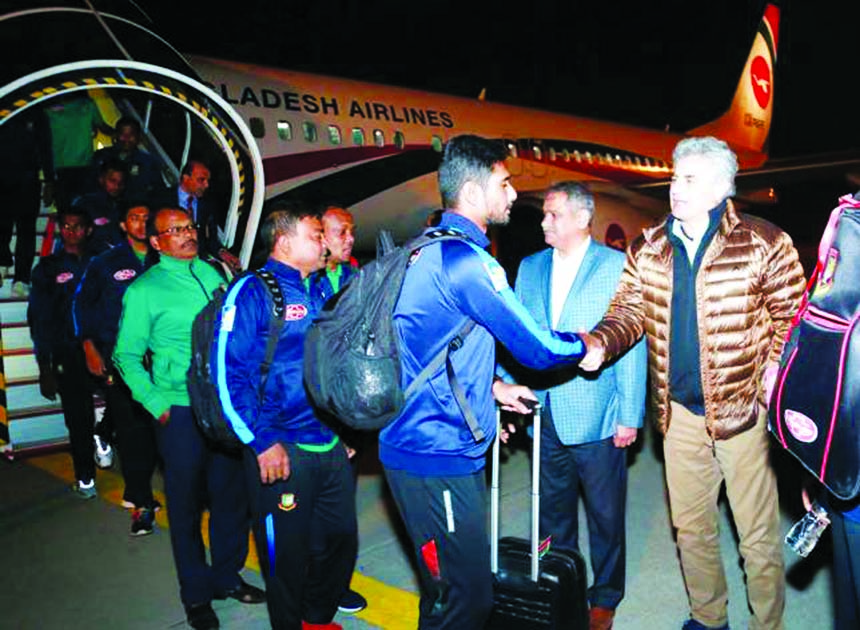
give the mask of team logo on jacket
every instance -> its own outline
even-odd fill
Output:
[[[102,226],[107,225],[110,221],[111,220],[107,217],[98,217],[94,219],[93,223],[97,226]]]
[[[307,316],[308,310],[306,306],[302,304],[290,304],[285,306],[285,310],[284,319],[287,321],[295,321],[303,319]]]
[[[64,284],[68,282],[74,278],[74,274],[70,272],[64,272],[56,275],[56,284]]]
[[[137,274],[134,269],[121,269],[114,273],[113,278],[118,281],[122,282],[130,280],[136,276]]]
[[[290,511],[294,510],[297,506],[297,501],[295,495],[292,493],[285,493],[281,494],[279,503],[278,508],[283,511]]]
[[[798,441],[806,443],[812,443],[817,439],[819,434],[818,427],[814,421],[803,413],[794,410],[788,409],[784,413],[785,425],[788,430]]]

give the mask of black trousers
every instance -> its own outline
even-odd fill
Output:
[[[26,173],[12,178],[0,177],[0,203],[2,207],[0,214],[0,266],[12,266],[13,260],[10,246],[14,228],[17,234],[14,259],[14,281],[29,283],[35,254],[35,238],[37,218],[40,210],[40,202],[41,184],[36,173]]]
[[[542,410],[540,492],[540,531],[541,539],[551,535],[553,547],[578,550],[578,503],[581,495],[584,503],[588,525],[589,545],[594,582],[588,591],[589,601],[592,606],[615,609],[623,597],[625,588],[625,559],[626,555],[625,526],[627,476],[626,449],[615,448],[612,438],[579,445],[565,445],[560,442],[552,420],[551,407]]]
[[[470,475],[440,477],[418,476],[404,471],[385,468],[386,477],[413,545],[419,570],[421,592],[419,606],[419,629],[482,630],[492,608],[492,576],[490,568],[490,549],[487,528],[486,480],[483,469]]]
[[[69,434],[74,470],[76,479],[85,482],[95,479],[94,444],[94,428],[95,420],[92,385],[84,360],[83,351],[76,349],[70,349],[64,353],[56,355],[54,370],[64,418]]]
[[[115,428],[116,444],[120,453],[120,463],[125,486],[123,499],[137,507],[152,507],[155,502],[152,492],[152,478],[157,462],[157,448],[154,419],[139,403],[133,400],[131,393],[118,373],[113,373],[113,384],[104,386],[104,393],[106,401],[106,415]]]
[[[329,623],[336,613],[339,601],[349,585],[357,554],[357,524],[355,510],[355,482],[345,450],[340,443],[327,452],[309,452],[287,443],[286,448],[290,459],[291,473],[288,480],[262,485],[256,454],[249,448],[245,449],[244,459],[246,479],[251,499],[255,538],[264,579],[267,587],[267,602],[271,625],[274,630],[300,630],[304,621],[317,624]]]
[[[164,480],[172,548],[180,586],[181,601],[187,606],[209,602],[215,594],[233,589],[240,584],[239,572],[247,559],[249,526],[248,500],[240,457],[213,450],[206,442],[197,425],[190,407],[173,405],[170,410],[170,418],[166,425],[157,424],[156,431],[159,451],[164,463]],[[211,564],[207,564],[206,553],[201,532],[201,514],[207,506],[210,514],[209,529]]]

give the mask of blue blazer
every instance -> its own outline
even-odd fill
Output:
[[[517,381],[533,388],[542,403],[546,404],[546,393],[550,392],[550,407],[554,424],[561,442],[567,445],[580,444],[601,440],[613,436],[617,425],[640,428],[643,423],[646,388],[647,364],[646,348],[644,338],[617,360],[593,376],[574,368],[544,372],[516,371]],[[591,329],[601,320],[615,292],[625,261],[625,254],[591,241],[566,299],[557,330],[574,332]],[[549,248],[526,258],[521,262],[515,286],[515,293],[540,326],[551,330],[551,281],[553,249]]]

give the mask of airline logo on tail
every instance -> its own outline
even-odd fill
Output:
[[[771,95],[771,70],[769,65],[763,56],[758,56],[752,61],[750,73],[750,77],[754,96],[758,104],[762,109],[766,109],[769,103]]]
[[[777,53],[779,10],[775,5],[768,5],[759,26],[729,110],[718,119],[701,127],[691,130],[689,135],[714,135],[726,141],[736,149],[760,153],[765,153],[771,122],[773,106],[774,84],[773,68]]]

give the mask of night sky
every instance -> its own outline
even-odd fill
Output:
[[[442,0],[419,2],[396,0],[292,0],[285,2],[244,0],[228,13],[214,13],[214,2],[157,3],[141,1],[156,23],[156,29],[181,51],[473,97],[485,86],[491,100],[652,127],[682,131],[712,119],[727,108],[765,4],[761,0],[706,2],[656,0],[648,3],[522,1],[514,11],[499,3]],[[856,72],[860,2],[835,10],[836,3],[783,2],[776,73],[774,125],[771,132],[771,154],[776,157],[860,148],[860,83]]]

